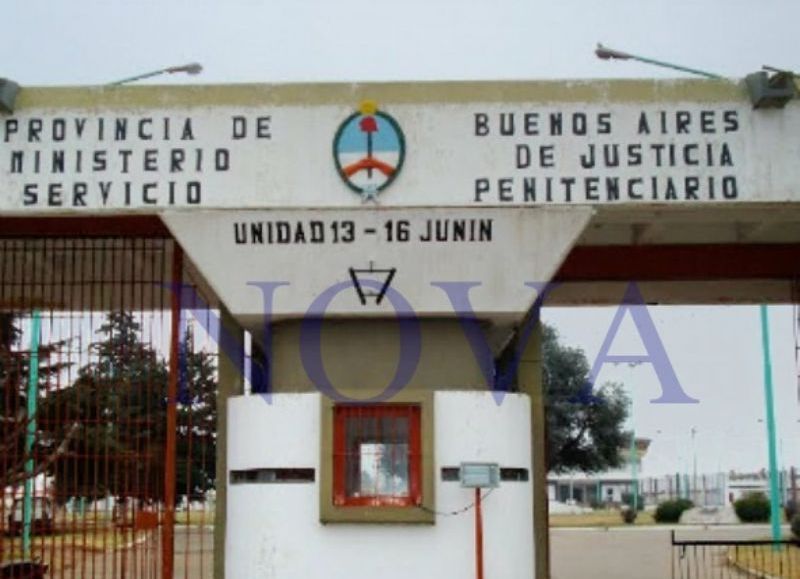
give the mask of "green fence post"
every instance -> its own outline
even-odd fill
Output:
[[[781,537],[780,495],[778,478],[777,461],[776,426],[775,422],[773,389],[771,365],[769,338],[768,312],[767,306],[762,304],[760,310],[764,374],[765,403],[769,461],[771,516],[771,524],[773,541],[779,541]],[[774,548],[780,547],[775,543]]]
[[[29,368],[29,376],[27,394],[26,434],[24,448],[25,461],[24,466],[24,472],[25,476],[23,502],[23,555],[25,559],[30,558],[34,483],[34,462],[33,453],[37,427],[36,422],[37,402],[38,394],[39,338],[41,323],[41,316],[39,310],[33,310],[31,333],[31,346]]]

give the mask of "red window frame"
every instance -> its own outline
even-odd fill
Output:
[[[333,501],[335,506],[371,506],[382,507],[386,506],[403,507],[422,505],[421,451],[421,406],[417,404],[381,404],[357,405],[347,404],[334,406],[333,437]],[[347,496],[347,465],[348,457],[360,460],[360,454],[348,452],[346,437],[348,420],[360,418],[374,419],[387,418],[408,418],[408,494],[403,496],[393,495]]]

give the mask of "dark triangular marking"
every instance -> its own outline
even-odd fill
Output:
[[[380,269],[376,269],[370,261],[370,267],[366,269],[349,268],[349,272],[353,285],[356,290],[359,300],[362,305],[367,305],[367,298],[374,297],[376,305],[380,305],[396,273],[396,268]],[[380,291],[376,292],[363,287],[360,276],[364,274],[383,274],[386,276]],[[371,275],[370,277],[374,278],[378,276]]]

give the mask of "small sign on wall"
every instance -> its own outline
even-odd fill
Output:
[[[494,488],[499,486],[500,476],[499,464],[495,463],[463,462],[460,467],[459,479],[463,488]]]

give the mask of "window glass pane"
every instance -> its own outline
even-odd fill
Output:
[[[357,497],[364,496],[361,490],[361,444],[365,441],[373,441],[378,439],[378,420],[374,417],[358,415],[361,413],[355,413],[347,418],[345,435],[346,453],[345,461],[346,483],[346,494],[350,497]]]
[[[409,488],[407,456],[408,456],[408,444],[400,444],[366,443],[361,445],[360,491],[362,496],[390,496],[395,497],[408,496]]]
[[[355,413],[347,417],[345,432],[346,455],[345,460],[345,491],[348,497],[409,497],[409,418],[396,412],[376,416],[362,415]]]

